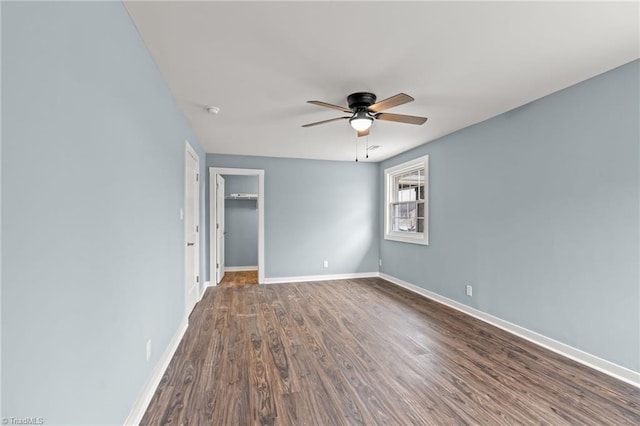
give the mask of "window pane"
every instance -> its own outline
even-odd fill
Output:
[[[414,202],[404,202],[392,205],[391,214],[391,230],[398,232],[416,232],[418,228],[418,218],[421,218],[424,210],[424,203]]]
[[[395,186],[394,192],[395,194],[394,201],[412,201],[418,199],[419,193],[419,186],[423,180],[422,171],[414,171],[396,177],[394,182]]]
[[[424,219],[417,219],[417,232],[423,233],[424,231]]]

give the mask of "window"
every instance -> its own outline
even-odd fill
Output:
[[[428,241],[428,155],[390,168],[385,169],[385,239],[427,245]]]

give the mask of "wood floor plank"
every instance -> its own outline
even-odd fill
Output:
[[[445,306],[376,278],[269,285],[226,285],[209,289],[190,317],[190,325],[154,395],[141,424],[300,425],[404,425],[481,424],[494,425],[537,424],[640,425],[640,390]]]

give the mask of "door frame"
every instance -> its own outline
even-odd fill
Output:
[[[184,196],[184,209],[181,216],[182,216],[184,232],[184,267],[185,311],[188,318],[193,308],[200,298],[202,291],[202,283],[200,279],[200,231],[201,227],[200,218],[200,190],[201,186],[200,175],[200,160],[199,156],[187,140],[185,140],[184,178],[185,180],[184,187],[185,191]],[[189,266],[187,256],[187,247],[189,232],[187,228],[186,211],[187,213],[187,186],[189,183],[187,179],[188,175],[188,157],[191,156],[196,160],[196,193],[194,194],[196,237],[194,243],[196,290],[195,302],[190,306],[188,297],[189,291],[187,280]]]
[[[258,176],[258,197],[257,201],[258,213],[258,283],[262,285],[265,281],[264,242],[264,198],[265,194],[264,189],[264,169],[258,169],[227,168],[217,167],[209,167],[209,199],[210,203],[209,210],[209,228],[210,234],[209,238],[210,244],[209,270],[210,282],[215,282],[215,271],[212,267],[216,262],[216,237],[215,233],[216,215],[216,175]]]
[[[226,245],[225,237],[226,233],[226,224],[225,207],[226,203],[225,198],[225,178],[220,174],[215,174],[215,192],[216,196],[215,201],[215,214],[216,216],[214,232],[215,236],[215,245],[214,249],[215,257],[214,263],[216,264],[215,277],[214,281],[215,285],[219,284],[223,279],[226,271],[224,258]],[[221,240],[223,245],[218,244]],[[220,247],[223,249],[219,251]]]

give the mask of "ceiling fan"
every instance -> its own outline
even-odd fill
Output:
[[[384,113],[383,111],[412,101],[415,99],[405,93],[400,93],[376,103],[376,94],[366,92],[358,92],[347,96],[348,108],[319,101],[307,101],[308,103],[345,112],[351,115],[326,120],[303,125],[302,127],[310,127],[326,123],[348,119],[350,124],[358,132],[358,137],[368,135],[373,120],[391,121],[410,124],[421,125],[427,121],[426,117],[413,116],[397,114]]]

